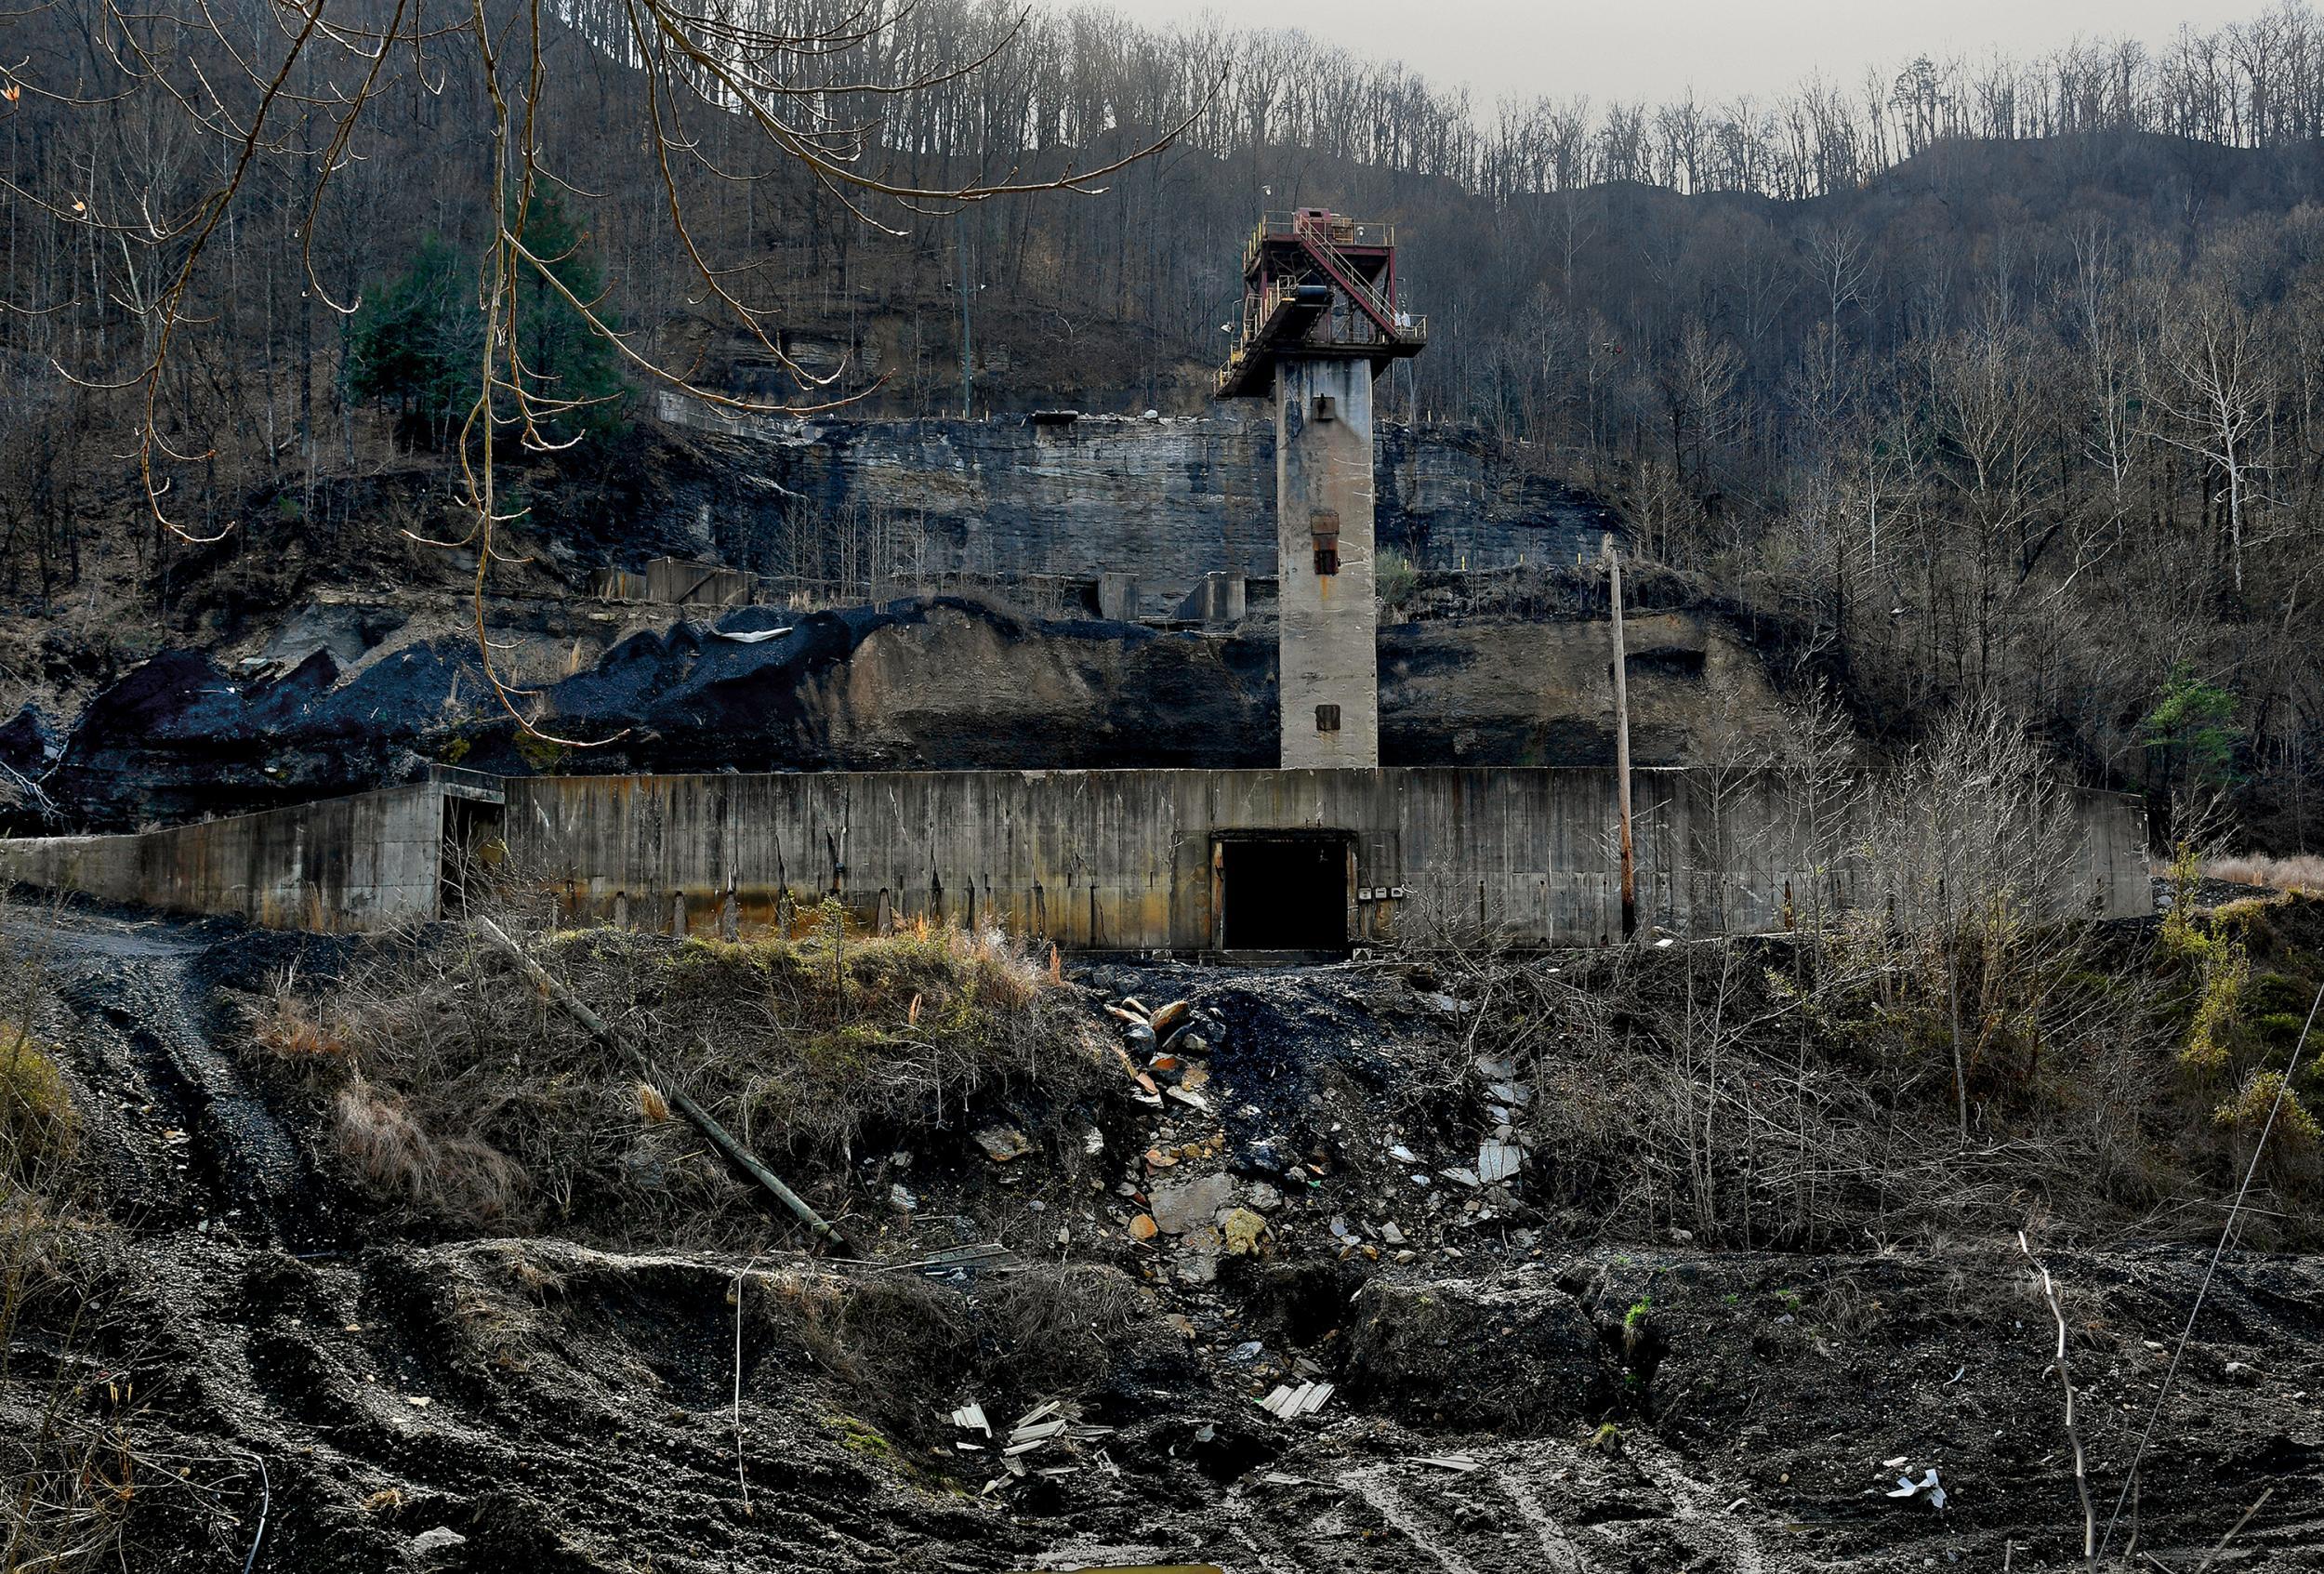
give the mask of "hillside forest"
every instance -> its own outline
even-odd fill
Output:
[[[1431,322],[1430,351],[1380,385],[1392,418],[1481,426],[1514,464],[1570,479],[1619,509],[1639,555],[1699,578],[1766,628],[1802,689],[1829,683],[1877,740],[1903,746],[1963,701],[1997,701],[2046,738],[2082,779],[2146,790],[2168,816],[2223,802],[2253,845],[2303,851],[2318,832],[2324,680],[2311,629],[2324,567],[2324,14],[2300,0],[2166,40],[2095,40],[2034,59],[1913,60],[1757,101],[1473,100],[1463,91],[1297,33],[1214,25],[1157,32],[1098,7],[1020,10],[977,0],[750,0],[696,14],[650,0],[491,0],[454,16],[391,0],[225,0],[185,14],[55,0],[0,17],[0,594],[33,619],[105,592],[129,622],[171,619],[170,565],[221,530],[330,551],[357,477],[422,456],[491,527],[493,463],[632,463],[656,392],[874,415],[1008,413],[1060,402],[1198,413],[1235,309],[1241,239],[1261,211],[1316,205],[1399,226],[1404,298]]]

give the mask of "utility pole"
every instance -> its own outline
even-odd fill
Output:
[[[1610,533],[1602,536],[1602,556],[1609,568],[1613,652],[1613,683],[1615,699],[1620,879],[1621,927],[1624,940],[1634,938],[1636,928],[1636,899],[1623,596],[1619,556]]]

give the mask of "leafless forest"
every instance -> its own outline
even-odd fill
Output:
[[[569,302],[621,338],[620,386],[678,382],[739,398],[747,365],[779,367],[778,402],[957,414],[963,288],[988,319],[972,408],[1029,408],[1050,381],[1102,361],[1125,407],[1199,408],[1235,298],[1240,237],[1260,210],[1314,201],[1402,226],[1408,297],[1433,322],[1432,351],[1382,389],[1395,414],[1481,424],[1531,462],[1594,487],[1625,512],[1644,552],[1714,582],[1845,693],[1875,731],[1907,737],[1953,698],[1990,696],[2040,721],[2087,777],[2172,796],[2230,791],[2258,844],[2304,851],[2316,815],[2320,683],[2312,641],[2324,384],[2324,14],[2293,0],[2239,25],[2150,44],[2099,41],[2033,60],[1914,60],[1757,102],[1475,102],[1398,66],[1283,33],[1142,30],[1107,12],[965,4],[751,4],[697,16],[652,4],[486,5],[456,14],[374,0],[304,8],[232,0],[180,14],[59,0],[1,20],[0,587],[35,612],[130,553],[149,581],[189,537],[325,528],[324,516],[276,500],[377,464],[396,429],[345,372],[352,309],[405,271],[430,239],[474,258],[486,309],[516,315],[551,274],[506,215],[545,192],[563,207],[594,292]],[[518,371],[481,430],[555,447],[573,389]],[[792,358],[802,335],[856,347],[881,334],[900,348],[877,371]]]

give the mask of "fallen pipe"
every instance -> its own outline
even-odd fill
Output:
[[[699,1131],[718,1152],[758,1183],[838,1254],[852,1255],[847,1240],[808,1203],[738,1143],[715,1118],[683,1092],[671,1088],[665,1095]],[[542,991],[605,1048],[629,1058],[649,1079],[659,1080],[646,1057],[623,1041],[599,1013],[570,992],[491,919],[481,917],[472,919],[474,929],[508,955]]]

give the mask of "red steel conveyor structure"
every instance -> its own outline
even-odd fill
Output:
[[[1391,361],[1417,354],[1427,343],[1427,320],[1401,311],[1396,298],[1393,225],[1358,222],[1322,208],[1265,214],[1245,245],[1243,318],[1234,349],[1214,380],[1218,397],[1265,396],[1273,392],[1274,363],[1281,355],[1368,360],[1375,375]]]

